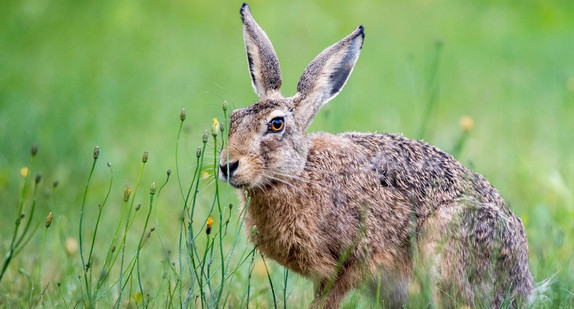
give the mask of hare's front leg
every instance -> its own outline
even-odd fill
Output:
[[[351,274],[351,271],[342,269],[335,280],[329,279],[329,278],[318,281],[314,283],[315,297],[310,306],[311,309],[328,308],[339,308],[341,302],[350,290],[355,287],[355,283]]]

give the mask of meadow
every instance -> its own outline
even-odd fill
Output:
[[[225,141],[229,112],[257,101],[250,83],[239,15],[240,2],[206,1],[71,1],[7,0],[0,2],[0,251],[2,274],[0,278],[0,307],[249,307],[304,307],[312,301],[312,283],[260,255],[248,239],[250,232],[242,228],[243,215],[233,188],[215,180],[214,162]],[[249,1],[254,16],[268,34],[278,54],[283,76],[283,96],[293,95],[300,74],[315,55],[362,24],[366,33],[362,54],[343,92],[321,110],[309,131],[361,131],[401,133],[410,138],[421,139],[453,154],[462,163],[485,176],[501,193],[513,211],[523,219],[529,239],[531,272],[538,282],[552,277],[545,301],[535,307],[574,308],[574,40],[574,1],[456,1],[452,0],[382,1],[291,1],[285,2]],[[346,298],[343,307],[372,308],[376,303],[366,289],[358,289]],[[411,291],[411,308],[434,305],[415,286]]]

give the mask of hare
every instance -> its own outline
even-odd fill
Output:
[[[220,179],[238,189],[238,194],[247,208],[246,224],[249,231],[255,226],[258,232],[252,239],[263,254],[291,270],[314,281],[315,298],[311,304],[312,308],[336,308],[350,290],[367,281],[381,286],[382,303],[389,307],[401,307],[407,302],[409,284],[417,282],[432,294],[431,301],[439,307],[475,306],[498,307],[505,304],[517,307],[527,303],[534,292],[534,284],[528,265],[528,242],[521,219],[512,213],[497,190],[481,175],[468,169],[448,154],[421,141],[411,140],[399,135],[349,132],[341,134],[317,133],[307,135],[306,131],[321,107],[339,93],[348,79],[360,54],[364,39],[364,27],[360,26],[347,36],[323,51],[305,69],[297,85],[297,94],[286,99],[280,94],[281,76],[278,59],[269,39],[254,19],[248,5],[244,3],[240,11],[243,23],[243,32],[251,80],[259,101],[253,105],[233,111],[230,117],[228,145],[220,154]]]

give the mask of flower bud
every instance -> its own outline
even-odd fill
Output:
[[[150,187],[150,194],[153,195],[156,193],[156,183],[154,182],[153,181]]]
[[[222,105],[222,108],[224,112],[226,112],[228,108],[228,103],[225,99]]]
[[[36,176],[35,181],[36,185],[37,184],[41,181],[42,175],[38,173]]]
[[[59,184],[59,180],[55,180],[53,183],[53,188],[55,189]]]
[[[141,204],[137,204],[135,210],[135,211],[139,211],[141,207]]]
[[[32,157],[36,156],[36,155],[38,151],[38,145],[36,144],[34,144],[31,149],[31,153]]]
[[[148,152],[146,151],[145,150],[142,156],[142,162],[145,163],[148,161]]]
[[[94,160],[97,160],[99,156],[100,151],[99,146],[97,146],[94,148],[93,155]]]
[[[220,125],[217,119],[218,118],[213,118],[213,122],[211,130],[211,133],[214,137],[218,135],[220,131]]]
[[[171,171],[169,168],[166,172],[167,176],[169,177],[171,175]]]
[[[131,194],[131,188],[128,186],[127,185],[124,189],[124,202],[128,202],[129,199]]]
[[[209,134],[210,133],[206,130],[204,130],[202,138],[202,140],[204,144],[208,142]]]
[[[198,158],[200,157],[202,152],[202,148],[201,147],[198,147],[197,151],[196,149],[196,157]]]
[[[180,115],[180,120],[183,122],[186,118],[186,113],[184,108],[182,108]]]
[[[48,216],[46,218],[45,223],[45,227],[48,228],[49,228],[52,222],[53,216],[52,212],[50,212]]]

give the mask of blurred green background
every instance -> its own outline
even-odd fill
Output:
[[[450,151],[461,134],[459,119],[465,114],[475,121],[459,160],[484,175],[500,191],[515,212],[524,219],[529,238],[532,271],[538,281],[557,273],[556,291],[574,291],[574,1],[312,1],[249,1],[253,14],[273,42],[282,67],[284,96],[292,95],[303,69],[321,50],[345,36],[360,24],[365,26],[366,37],[363,52],[346,87],[337,98],[324,107],[309,131],[343,132],[352,130],[403,133]],[[0,233],[7,236],[13,227],[22,180],[20,169],[28,164],[30,145],[38,143],[40,151],[35,166],[48,182],[58,179],[61,187],[44,207],[53,209],[63,237],[76,234],[81,198],[91,162],[93,146],[100,145],[102,162],[111,161],[115,174],[112,196],[121,196],[124,185],[135,182],[142,151],[149,151],[150,158],[143,184],[163,181],[166,168],[175,169],[175,146],[181,108],[185,108],[188,116],[180,143],[180,169],[184,182],[190,182],[196,148],[200,146],[203,129],[209,129],[213,117],[222,118],[221,105],[224,100],[237,109],[257,101],[249,80],[239,15],[240,1],[117,1],[5,0],[0,3],[0,210]],[[179,217],[180,206],[176,187],[173,183],[160,212],[168,236],[179,230],[168,225]],[[103,163],[96,171],[94,186],[105,190],[109,175]],[[424,136],[418,136],[432,91],[437,91]],[[3,235],[0,254],[4,254],[8,240]],[[438,56],[440,60],[436,76],[431,72]],[[47,248],[58,255],[58,245]],[[437,57],[436,42],[443,44]]]

